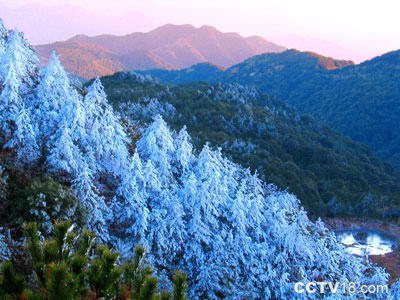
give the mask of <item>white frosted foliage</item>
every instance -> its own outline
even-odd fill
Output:
[[[119,176],[123,176],[124,171],[129,163],[127,145],[129,142],[128,138],[121,124],[119,119],[114,113],[111,107],[107,102],[107,98],[99,78],[97,78],[89,88],[84,100],[85,120],[85,148],[93,151],[95,158],[98,162],[100,169],[113,173]]]
[[[49,168],[55,172],[63,172],[69,174],[73,176],[77,176],[79,172],[79,168],[82,163],[81,153],[78,148],[73,142],[70,130],[64,123],[48,140],[46,146],[48,150],[47,159],[47,164]]]
[[[4,147],[16,150],[18,160],[23,163],[33,163],[38,159],[40,155],[39,148],[37,144],[35,134],[32,128],[30,118],[24,106],[22,106],[19,111],[15,121],[15,130],[11,139],[7,143]]]
[[[74,188],[76,196],[81,202],[81,204],[86,211],[87,215],[87,222],[89,229],[93,231],[97,234],[99,239],[103,241],[108,241],[110,238],[108,232],[107,220],[110,220],[111,215],[111,211],[105,203],[103,198],[99,196],[93,183],[93,175],[91,171],[87,165],[83,164],[81,170],[80,168],[79,173],[74,181],[72,187]]]
[[[159,114],[144,131],[132,156],[128,150],[129,140],[118,116],[109,104],[100,79],[94,80],[83,98],[71,85],[57,55],[53,55],[47,67],[37,76],[37,59],[31,47],[19,32],[5,30],[0,21],[0,127],[1,146],[14,150],[19,162],[37,162],[40,168],[56,179],[70,184],[86,213],[87,227],[97,233],[99,239],[114,245],[126,258],[130,255],[135,244],[145,245],[151,263],[155,266],[162,282],[177,269],[187,272],[190,286],[189,293],[192,299],[320,299],[318,294],[299,295],[294,293],[293,284],[299,281],[359,282],[365,284],[386,284],[388,276],[382,269],[347,253],[321,221],[311,222],[295,196],[264,183],[254,174],[225,158],[219,149],[206,145],[197,153],[193,148],[185,127],[178,134],[172,131]],[[333,299],[352,299],[351,295],[337,294]],[[357,299],[369,299],[371,295],[358,294]],[[234,88],[230,95],[235,98],[236,93]],[[373,295],[378,299],[387,295]]]
[[[138,141],[137,147],[139,152],[143,157],[152,161],[155,167],[160,173],[161,180],[168,181],[170,177],[172,171],[171,166],[172,156],[175,150],[172,136],[170,131],[167,125],[160,115],[158,115],[154,118],[154,122],[148,127],[144,133],[142,138]]]
[[[29,89],[33,87],[37,76],[38,63],[38,59],[33,48],[25,39],[22,33],[16,30],[13,30],[8,33],[5,39],[3,37],[3,55],[0,55],[0,81],[5,79],[10,65],[14,66],[17,78],[23,83],[22,88],[22,93],[27,93]]]
[[[33,113],[35,118],[37,134],[45,140],[56,132],[61,124],[66,124],[71,131],[76,130],[78,125],[77,122],[79,119],[81,113],[80,101],[78,93],[71,87],[67,74],[61,64],[57,55],[54,52],[47,66],[42,72],[42,75],[39,83],[36,89],[36,97],[32,106]]]

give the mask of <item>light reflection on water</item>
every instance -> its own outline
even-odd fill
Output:
[[[354,231],[348,230],[345,231],[337,232],[338,239],[345,247],[348,252],[354,255],[362,256],[367,255],[383,255],[394,251],[396,243],[393,239],[377,232],[369,231],[364,231],[356,230]]]

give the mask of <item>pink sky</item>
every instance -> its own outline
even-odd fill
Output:
[[[327,40],[362,56],[368,57],[400,48],[400,20],[398,16],[400,9],[400,0],[382,0],[378,1],[360,0],[245,0],[113,0],[0,0],[5,5],[15,7],[35,3],[50,5],[69,4],[81,7],[104,18],[122,15],[129,11],[139,12],[148,18],[155,27],[166,23],[183,24],[187,23],[199,26],[206,24],[214,26],[225,32],[238,32],[244,35],[259,35],[273,41],[274,36],[278,41],[287,41],[287,35],[293,35],[320,40]],[[110,33],[129,33],[137,30],[131,25],[123,32],[120,27],[114,32],[110,23]],[[62,27],[69,24],[57,24]]]

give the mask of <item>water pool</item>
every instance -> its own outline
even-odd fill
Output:
[[[354,255],[360,256],[371,255],[383,255],[394,251],[397,244],[395,239],[387,234],[376,230],[362,229],[347,229],[345,230],[335,231],[339,242],[343,244],[348,252]]]

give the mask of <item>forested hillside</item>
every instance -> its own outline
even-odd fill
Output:
[[[255,56],[229,68],[224,72],[211,64],[200,64],[201,68],[197,65],[181,70],[172,70],[158,69],[142,71],[137,71],[139,73],[152,75],[166,83],[171,83],[176,84],[199,81],[224,82],[238,82],[244,84],[253,85],[279,98],[285,99],[286,91],[291,94],[291,89],[299,85],[314,77],[316,73],[324,73],[329,70],[339,69],[347,66],[354,65],[352,61],[338,60],[310,52],[302,52],[292,49],[277,53],[267,53]],[[207,69],[207,73],[203,71]]]
[[[199,63],[188,68],[177,70],[153,69],[144,71],[136,70],[134,72],[145,75],[149,75],[167,84],[173,84],[173,85],[185,83],[196,82],[217,82],[219,77],[223,75],[224,68],[210,63]]]
[[[0,24],[0,125],[1,204],[0,233],[0,297],[12,299],[102,299],[119,297],[123,299],[171,299],[171,295],[160,292],[171,287],[171,279],[175,286],[172,292],[172,299],[185,299],[185,276],[174,271],[178,269],[188,274],[189,283],[188,294],[193,299],[216,299],[220,298],[243,299],[285,299],[304,298],[294,293],[293,284],[299,281],[359,282],[365,284],[387,284],[388,273],[367,260],[349,255],[320,220],[311,222],[295,196],[262,181],[257,175],[226,158],[221,151],[208,145],[194,152],[189,133],[183,128],[173,132],[159,114],[147,127],[136,130],[135,123],[122,120],[109,104],[101,82],[98,78],[86,88],[77,90],[72,84],[55,53],[46,68],[39,70],[37,55],[20,32],[7,30]],[[395,297],[395,287],[390,294],[353,294],[341,289],[335,296],[362,299]],[[155,272],[137,265],[137,255],[142,256],[143,251],[136,252],[130,263],[122,264],[134,255],[134,244],[143,244],[147,254],[146,263],[154,268]],[[23,291],[23,277],[34,294]],[[11,265],[11,260],[24,275],[16,275]],[[96,240],[86,230],[80,231],[83,226],[96,233]],[[107,244],[90,251],[94,242]],[[318,299],[324,295],[313,294],[307,299]],[[54,218],[70,221],[57,223]],[[127,294],[118,294],[125,287]],[[75,284],[80,289],[71,291]]]
[[[169,88],[148,77],[130,73],[120,73],[101,79],[111,102],[127,119],[150,122],[153,116],[160,114],[177,130],[186,124],[197,150],[207,142],[220,148],[236,162],[259,172],[262,179],[275,184],[282,189],[287,189],[298,196],[304,205],[318,216],[329,215],[380,214],[383,210],[400,204],[400,176],[392,168],[372,155],[368,148],[338,134],[307,117],[300,115],[283,103],[252,88],[248,88],[235,84],[188,84]]]
[[[400,97],[400,51],[394,51],[358,65],[337,61],[310,53],[289,50],[279,54],[264,54],[256,56],[230,68],[224,72],[214,72],[214,76],[204,77],[202,72],[167,71],[157,70],[148,73],[167,82],[178,83],[182,82],[210,80],[214,82],[235,82],[253,86],[292,105],[301,113],[309,114],[333,128],[357,141],[364,143],[370,146],[376,155],[391,163],[395,167],[400,168],[400,125]]]
[[[392,163],[395,167],[400,167],[400,125],[400,97],[400,51],[394,51],[358,65],[332,71],[319,73],[317,72],[305,80],[292,82],[288,78],[297,78],[287,74],[281,74],[286,76],[281,85],[272,80],[282,72],[267,73],[258,71],[271,69],[268,64],[263,64],[262,60],[254,59],[251,68],[246,62],[227,72],[226,77],[229,81],[236,81],[248,84],[254,84],[265,91],[277,96],[291,104],[301,112],[308,113],[355,140],[370,145],[377,155]],[[254,71],[259,78],[263,78],[261,82],[254,81],[247,76]],[[305,70],[293,70],[295,74],[305,73]]]

